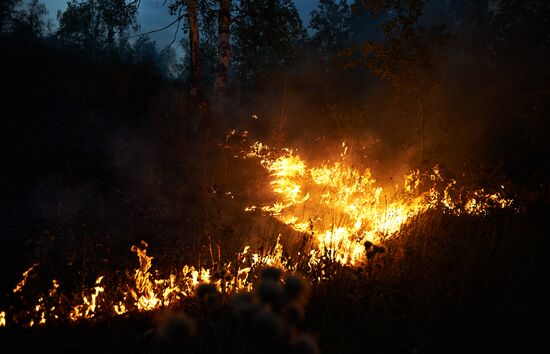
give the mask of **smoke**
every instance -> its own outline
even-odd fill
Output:
[[[370,167],[379,179],[389,183],[413,168],[425,169],[437,164],[450,176],[475,179],[509,179],[516,182],[539,179],[548,166],[540,163],[543,151],[548,151],[546,121],[542,116],[548,108],[540,94],[543,90],[542,79],[537,79],[537,73],[545,72],[540,61],[547,56],[548,46],[540,47],[502,26],[508,15],[502,7],[484,7],[473,2],[457,3],[429,2],[421,19],[421,26],[432,27],[444,24],[452,35],[449,43],[442,50],[447,61],[432,69],[438,79],[434,87],[419,94],[398,92],[388,83],[377,78],[366,69],[346,67],[345,60],[335,54],[327,65],[313,55],[306,55],[284,76],[272,81],[267,89],[255,91],[239,102],[239,115],[243,117],[258,116],[258,121],[244,120],[244,125],[256,139],[298,149],[300,155],[313,163],[338,159],[343,141],[359,157],[360,163]],[[537,28],[540,19],[538,14],[518,14],[517,30],[526,35],[529,28]],[[519,53],[512,52],[518,46]],[[424,116],[422,123],[421,108]]]

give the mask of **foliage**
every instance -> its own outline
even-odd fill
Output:
[[[312,11],[309,27],[315,31],[311,39],[312,44],[317,51],[323,55],[333,55],[339,51],[351,45],[351,10],[346,0],[320,0],[318,8]]]
[[[232,28],[234,41],[234,60],[236,73],[244,87],[265,87],[279,75],[291,71],[299,56],[299,49],[306,37],[306,32],[292,0],[248,0],[241,2]]]
[[[9,33],[24,38],[40,37],[44,34],[46,27],[46,22],[45,18],[48,12],[44,4],[43,4],[38,0],[32,0],[23,5],[21,0],[8,0],[0,2],[0,34],[5,34]]]
[[[127,41],[127,34],[130,29],[135,30],[138,28],[137,19],[138,2],[134,1],[120,0],[71,0],[67,5],[66,10],[57,14],[59,25],[59,29],[57,35],[60,40],[81,49],[92,50],[114,50],[117,46],[121,48],[124,47]]]
[[[131,58],[135,63],[148,65],[153,68],[166,79],[172,79],[177,78],[180,74],[180,69],[177,61],[175,49],[173,47],[169,46],[159,50],[156,41],[151,40],[149,36],[139,36],[131,46],[129,53]]]
[[[6,0],[1,2],[0,3],[0,33],[3,34],[10,31],[11,29],[13,18],[13,14],[17,6],[19,6],[22,0]]]
[[[438,26],[431,28],[427,28],[418,23],[422,15],[424,0],[365,0],[361,2],[364,8],[357,4],[354,11],[367,11],[375,17],[385,15],[386,19],[382,26],[384,38],[380,40],[368,40],[360,48],[360,57],[349,64],[353,65],[364,65],[376,76],[391,83],[398,90],[404,92],[415,92],[427,90],[435,85],[438,80],[438,69],[445,59],[440,50],[448,41],[449,37],[444,27]]]

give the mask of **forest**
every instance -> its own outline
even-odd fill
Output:
[[[550,194],[550,1],[538,0],[5,0],[0,2],[0,46],[1,50],[0,147],[3,165],[0,180],[0,342],[4,353],[351,353],[541,353],[550,350],[545,283],[550,279],[548,250]]]

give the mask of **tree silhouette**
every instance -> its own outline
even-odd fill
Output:
[[[8,0],[0,2],[0,34],[8,34],[15,35],[22,38],[24,37],[28,38],[39,37],[43,36],[46,28],[46,20],[45,18],[48,12],[46,6],[38,0],[32,0],[23,4],[21,0]]]
[[[82,1],[72,0],[67,3],[67,7],[64,12],[58,11],[59,29],[57,33],[58,38],[62,41],[78,48],[95,51],[112,50],[126,45],[129,29],[137,30],[138,26],[137,21],[137,12],[139,3],[135,1],[117,0],[88,0]]]
[[[281,77],[285,71],[291,71],[293,65],[298,57],[301,45],[305,42],[306,32],[294,4],[291,0],[241,0],[234,25],[234,60],[238,77],[245,88],[265,87],[277,77]]]
[[[320,0],[318,8],[312,11],[309,27],[315,31],[311,39],[312,43],[318,54],[322,55],[325,62],[329,59],[328,57],[351,45],[350,41],[351,39],[351,10],[346,0]]]
[[[357,47],[359,54],[355,61],[351,61],[350,65],[363,65],[367,68],[376,76],[391,83],[400,92],[406,94],[412,94],[416,99],[420,121],[419,133],[421,161],[424,160],[425,137],[424,132],[426,113],[423,96],[433,88],[439,81],[439,68],[445,60],[442,50],[448,42],[449,35],[445,27],[439,26],[428,28],[418,23],[424,8],[424,0],[361,0],[354,5],[355,11],[367,11],[375,18],[383,18],[382,28],[383,32],[383,38],[374,40],[368,40]]]

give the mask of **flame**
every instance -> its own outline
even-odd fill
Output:
[[[250,252],[250,246],[245,246],[242,252],[236,255],[236,267],[232,267],[231,262],[218,265],[216,269],[198,268],[186,264],[181,270],[173,272],[166,277],[156,277],[156,273],[151,272],[154,257],[147,255],[148,244],[143,240],[139,246],[132,246],[131,251],[137,255],[139,265],[133,274],[132,283],[124,284],[108,293],[103,283],[105,276],[101,275],[95,281],[94,287],[81,293],[78,301],[70,306],[70,313],[64,313],[63,301],[68,301],[67,297],[59,293],[60,284],[56,279],[52,279],[52,286],[47,292],[48,297],[40,296],[32,310],[27,312],[24,316],[27,320],[26,325],[30,327],[45,324],[48,319],[68,319],[72,321],[91,320],[100,314],[122,315],[132,311],[150,311],[173,304],[188,296],[194,296],[196,286],[202,283],[214,283],[219,291],[232,293],[241,290],[252,290],[252,284],[249,275],[253,269],[266,265],[275,266],[287,269],[296,269],[295,265],[290,265],[283,255],[283,248],[279,236],[272,250],[264,254]],[[6,314],[4,310],[0,315],[0,326],[6,326]],[[116,299],[117,293],[126,288],[121,298]],[[233,273],[228,270],[234,269]]]
[[[338,160],[334,162],[327,161],[312,167],[291,149],[285,148],[277,151],[257,141],[245,155],[250,158],[258,158],[262,167],[268,172],[270,189],[276,199],[273,203],[246,207],[244,211],[267,213],[296,231],[305,234],[312,243],[309,250],[299,256],[304,257],[307,264],[299,269],[307,270],[320,269],[318,280],[330,277],[324,265],[327,261],[348,266],[355,266],[369,261],[370,255],[383,249],[375,244],[398,235],[403,226],[416,216],[433,209],[456,215],[484,215],[494,208],[509,208],[513,201],[505,198],[499,192],[487,192],[483,189],[469,191],[459,186],[455,180],[444,180],[438,165],[425,173],[415,170],[406,175],[401,183],[387,189],[379,185],[369,168],[357,168],[348,162],[349,146],[344,142]],[[215,263],[209,268],[186,265],[163,276],[153,269],[153,256],[147,254],[148,244],[144,241],[129,248],[138,258],[138,267],[128,275],[127,282],[107,287],[103,281],[108,275],[98,275],[93,286],[73,296],[62,295],[60,282],[53,278],[50,288],[38,296],[34,306],[22,315],[14,315],[11,322],[25,326],[45,325],[49,320],[89,320],[102,316],[122,315],[138,311],[149,311],[174,304],[186,297],[193,296],[198,284],[210,283],[223,293],[251,290],[254,271],[263,266],[273,266],[288,270],[298,270],[298,261],[285,255],[279,234],[271,249],[253,253],[249,244],[231,261]],[[23,273],[22,279],[13,290],[13,294],[22,292],[30,273],[38,264],[35,264]],[[0,326],[6,326],[6,310],[0,313]],[[9,313],[23,313],[8,307]]]
[[[22,274],[22,279],[16,286],[13,290],[13,293],[17,293],[21,291],[24,287],[26,283],[27,279],[28,276],[33,269],[37,266],[38,266],[38,263],[36,263],[34,264]]]
[[[269,213],[298,232],[310,233],[315,239],[317,248],[311,252],[310,266],[327,257],[343,265],[356,265],[364,261],[367,250],[365,244],[379,243],[398,234],[404,224],[412,218],[429,210],[440,207],[446,212],[454,214],[484,215],[492,208],[506,208],[512,204],[512,200],[503,198],[499,192],[488,194],[483,189],[475,190],[463,203],[464,195],[455,191],[456,180],[444,181],[438,166],[433,167],[426,178],[417,170],[406,175],[401,185],[396,185],[392,191],[388,192],[378,185],[369,168],[359,169],[351,166],[346,159],[349,147],[343,142],[339,162],[325,162],[318,166],[309,167],[303,159],[288,148],[283,149],[278,153],[261,142],[255,142],[246,156],[259,158],[261,164],[271,176],[270,187],[277,200],[273,204],[260,207],[254,206],[246,207],[245,211],[259,210]],[[437,184],[447,183],[442,193],[438,190]],[[458,200],[452,197],[456,194],[460,194]]]
[[[106,290],[101,284],[104,276],[99,276],[96,280],[96,285],[93,289],[93,292],[88,295],[84,294],[82,296],[83,303],[73,307],[69,315],[69,318],[74,321],[82,318],[89,319],[93,318],[95,314],[98,307],[98,299],[100,295]]]
[[[153,257],[147,256],[146,251],[148,244],[144,241],[141,242],[143,249],[136,246],[132,246],[131,251],[136,253],[138,255],[140,267],[136,269],[134,278],[135,280],[135,290],[131,289],[131,294],[136,302],[136,306],[141,310],[149,310],[157,308],[160,304],[160,301],[153,290],[155,284],[150,280],[151,274],[148,272],[151,267]]]

